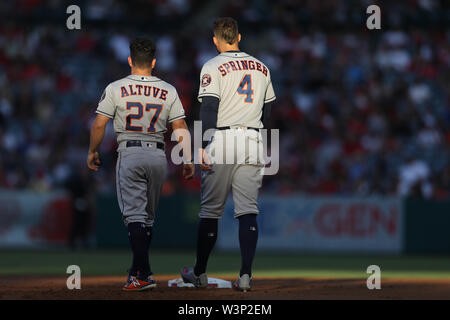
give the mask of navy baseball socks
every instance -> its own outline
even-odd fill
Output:
[[[218,223],[218,219],[205,218],[201,218],[199,223],[197,239],[197,253],[196,262],[194,268],[194,275],[198,276],[206,272],[206,269],[209,256],[215,244],[217,239]]]
[[[258,227],[256,218],[257,214],[248,214],[239,217],[239,238],[242,262],[241,265],[240,276],[247,274],[251,277],[251,270],[257,244],[258,234]],[[198,276],[206,272],[206,269],[209,256],[215,244],[217,239],[218,223],[218,219],[213,219],[201,218],[199,224],[197,240],[197,253],[196,262],[194,268],[194,274]]]
[[[152,274],[149,261],[149,249],[152,236],[152,227],[147,227],[141,222],[128,223],[128,233],[130,244],[133,254],[132,266],[129,272],[129,276],[137,276],[141,280],[145,280]]]
[[[256,217],[258,216],[255,214],[248,214],[239,217],[239,239],[242,263],[241,265],[240,276],[242,276],[247,273],[251,279],[251,270],[253,261],[255,254],[257,244],[258,234],[258,227]]]

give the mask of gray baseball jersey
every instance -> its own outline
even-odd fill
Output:
[[[260,133],[250,128],[263,128],[261,119],[264,103],[270,102],[276,99],[271,80],[269,69],[259,60],[243,52],[236,52],[230,51],[222,53],[205,63],[201,72],[198,98],[201,102],[202,97],[209,96],[217,97],[219,101],[217,127],[231,127],[230,129],[216,131],[214,138],[206,149],[213,164],[211,171],[203,171],[201,185],[202,189],[201,210],[199,214],[200,218],[218,218],[222,216],[226,200],[231,189],[233,195],[235,218],[247,214],[259,214],[257,200],[259,188],[261,187],[264,169],[261,161],[239,161],[238,159],[250,159],[255,158],[247,153],[257,149],[256,154],[262,154],[262,137]],[[238,139],[243,145],[251,147],[246,149],[239,148]],[[230,163],[228,157],[231,152],[234,163]],[[217,154],[221,155],[219,160]]]
[[[243,52],[224,52],[205,63],[202,69],[200,77],[200,84],[198,98],[200,102],[204,96],[213,96],[219,98],[219,105],[217,127],[234,126],[243,126],[255,128],[262,128],[263,126],[261,121],[263,105],[276,99],[271,80],[269,69],[259,60]]]
[[[129,76],[109,84],[106,88],[98,104],[97,113],[104,115],[114,120],[114,129],[118,136],[118,143],[128,140],[138,140],[156,142],[163,142],[167,122],[171,122],[185,117],[184,110],[175,88],[166,82],[154,76],[147,76],[129,75]]]
[[[96,112],[113,119],[114,127],[119,145],[118,150],[119,154],[116,169],[116,185],[118,202],[122,213],[125,226],[132,222],[140,222],[148,226],[153,226],[156,210],[167,170],[167,163],[164,150],[157,148],[158,143],[163,143],[163,136],[167,129],[167,122],[171,122],[185,117],[184,110],[175,88],[171,85],[153,76],[146,76],[130,75],[108,85],[102,95]],[[136,140],[141,141],[141,145],[127,146],[127,141]]]

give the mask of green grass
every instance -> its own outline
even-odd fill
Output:
[[[383,278],[445,278],[450,279],[450,257],[430,256],[396,256],[327,255],[318,255],[291,253],[276,254],[258,252],[254,264],[254,276],[290,277],[307,278],[313,277],[338,278],[368,278],[366,271],[368,266],[374,264],[380,266]],[[119,251],[95,250],[74,252],[62,250],[58,251],[0,251],[0,275],[58,275],[65,276],[67,265],[80,265],[83,275],[125,275],[131,259],[131,254],[128,250]],[[194,258],[194,252],[154,251],[151,255],[152,270],[158,275],[172,275],[177,274],[183,265],[192,265]],[[208,268],[209,275],[236,276],[240,265],[240,258],[239,253],[215,253],[211,256]]]

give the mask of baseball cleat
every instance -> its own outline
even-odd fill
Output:
[[[156,287],[156,282],[153,277],[154,276],[150,276],[145,280],[141,280],[134,276],[129,276],[128,278],[128,282],[124,285],[123,290],[124,291],[142,291],[154,288]]]
[[[190,283],[194,285],[195,287],[200,288],[206,288],[208,285],[208,280],[206,272],[198,276],[195,275],[193,268],[189,267],[183,267],[181,271],[181,276],[185,284],[186,283]]]
[[[233,283],[233,289],[240,291],[245,292],[249,291],[251,288],[251,284],[252,278],[247,274],[245,274],[241,276]]]

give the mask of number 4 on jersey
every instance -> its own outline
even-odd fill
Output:
[[[244,100],[245,103],[251,103],[253,102],[253,98],[252,97],[254,93],[254,91],[252,89],[252,85],[251,76],[250,74],[246,74],[241,81],[239,86],[237,90],[238,93],[242,95],[246,95],[246,97]]]

